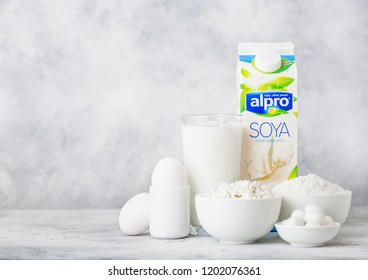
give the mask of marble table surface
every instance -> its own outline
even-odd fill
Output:
[[[176,240],[162,240],[151,238],[148,233],[140,236],[124,236],[117,225],[119,210],[115,209],[103,210],[0,210],[0,259],[368,259],[368,207],[351,208],[347,222],[342,227],[336,238],[323,247],[313,248],[303,248],[293,247],[281,240],[276,233],[270,233],[253,244],[241,245],[222,244],[202,231],[198,231],[198,235]]]

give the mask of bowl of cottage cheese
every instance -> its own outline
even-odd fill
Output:
[[[262,186],[258,182],[244,181],[238,181],[230,184],[224,183],[220,184],[217,189],[209,193],[199,194],[195,196],[196,209],[198,218],[204,230],[217,239],[224,243],[237,244],[252,243],[267,234],[272,229],[274,224],[278,219],[281,207],[281,197],[273,193]]]

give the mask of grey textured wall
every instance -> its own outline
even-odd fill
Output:
[[[368,205],[368,119],[367,115],[368,97],[366,90],[368,67],[368,24],[367,19],[368,1],[338,1],[334,0],[292,1],[241,0],[235,1],[145,1],[129,0],[8,1],[0,0],[0,208],[101,208],[120,207],[131,195],[147,190],[152,169],[156,161],[167,154],[181,158],[180,114],[193,113],[235,113],[236,94],[235,73],[237,57],[237,44],[242,41],[291,41],[295,43],[299,75],[300,128],[299,149],[300,169],[302,174],[313,172],[353,191],[354,205]]]

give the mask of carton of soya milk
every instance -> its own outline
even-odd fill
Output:
[[[292,43],[239,43],[237,72],[238,94],[238,112],[243,115],[242,171],[241,175],[242,179],[257,180],[267,187],[271,187],[285,180],[297,177],[298,173],[297,158],[297,120],[298,116],[297,107],[298,102],[297,93],[297,72],[294,54],[294,47]]]

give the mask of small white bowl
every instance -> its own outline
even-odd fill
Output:
[[[282,195],[282,205],[280,215],[278,221],[282,221],[290,217],[293,211],[297,209],[304,209],[305,205],[310,204],[314,204],[324,209],[326,214],[332,218],[336,222],[343,224],[348,216],[351,204],[352,192],[347,190],[343,192],[338,194],[309,195],[295,194],[288,194]]]
[[[212,236],[224,243],[235,244],[253,243],[258,239],[270,232],[279,215],[281,206],[281,197],[256,199],[231,199],[209,198],[199,194],[195,196],[196,209],[198,218],[203,228]]]
[[[280,237],[291,245],[301,247],[315,247],[322,246],[326,243],[334,238],[337,234],[340,228],[340,224],[336,223],[331,226],[294,226],[282,225],[281,223],[277,223],[275,226]]]

